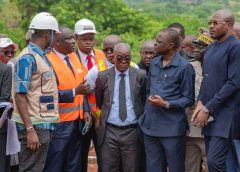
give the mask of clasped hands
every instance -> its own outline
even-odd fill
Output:
[[[199,127],[200,128],[205,127],[203,126],[207,125],[208,120],[209,116],[209,113],[203,111],[203,105],[201,101],[198,101],[198,102],[194,110],[194,112],[191,119],[191,122],[193,122],[195,126]]]

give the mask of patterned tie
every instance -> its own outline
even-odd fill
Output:
[[[64,58],[66,62],[68,67],[69,67],[73,74],[74,76],[74,71],[72,65],[71,64],[68,56],[67,56]]]
[[[125,90],[125,78],[124,80],[125,75],[126,74],[122,73],[120,75],[121,78],[119,86],[119,117],[123,122],[127,117],[126,101]]]
[[[87,58],[87,65],[89,71],[93,66],[92,60],[91,59],[92,55],[88,55]]]

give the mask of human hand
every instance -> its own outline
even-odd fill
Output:
[[[202,128],[203,127],[207,124],[209,116],[209,113],[205,112],[202,110],[200,110],[197,116],[197,117],[194,122],[195,125]]]
[[[202,102],[200,101],[198,101],[196,106],[194,110],[194,112],[192,116],[191,121],[192,122],[194,123],[197,117],[198,113],[202,110],[203,106]]]
[[[92,118],[89,112],[84,112],[84,121],[87,122],[88,122],[88,125],[90,129],[92,125]]]
[[[84,80],[80,85],[75,88],[75,93],[76,95],[81,94],[83,95],[86,94],[90,93],[92,91],[90,85],[86,83],[86,80]]]
[[[167,102],[162,99],[159,95],[155,95],[153,96],[149,96],[148,100],[150,104],[157,106],[164,107],[166,106]]]
[[[38,150],[36,149],[39,149],[41,145],[39,141],[38,135],[37,134],[34,128],[30,128],[32,129],[27,130],[27,148],[28,148],[32,151],[34,152]]]

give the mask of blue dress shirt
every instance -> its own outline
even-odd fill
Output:
[[[153,59],[150,65],[148,78],[147,93],[146,98],[152,95],[157,95],[161,96],[164,100],[168,101],[170,105],[169,110],[163,107],[152,105],[146,102],[144,113],[140,118],[139,122],[143,132],[149,135],[154,136],[164,137],[177,136],[181,136],[186,134],[187,125],[187,121],[185,113],[185,108],[194,104],[194,93],[195,73],[194,69],[191,64],[182,57],[177,52],[175,56],[169,64],[163,67],[163,56],[158,56]]]
[[[130,89],[129,74],[129,69],[122,73],[126,74],[125,75],[124,80],[125,78],[125,91],[126,99],[127,113],[127,117],[123,122],[119,117],[119,88],[121,76],[120,77],[121,72],[119,72],[115,67],[115,77],[114,92],[112,105],[109,116],[107,122],[120,126],[124,126],[130,124],[137,123],[137,120],[132,101]]]

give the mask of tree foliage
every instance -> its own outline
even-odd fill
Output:
[[[154,39],[157,32],[168,25],[173,22],[180,22],[185,26],[187,34],[196,34],[199,27],[207,27],[207,21],[213,11],[222,8],[228,8],[234,11],[237,17],[240,17],[240,5],[237,0],[167,0],[90,0],[17,0],[0,0],[1,5],[0,10],[0,33],[6,33],[23,48],[25,42],[24,40],[27,29],[33,16],[39,12],[44,11],[52,13],[57,19],[60,25],[68,26],[73,30],[75,22],[83,18],[87,18],[91,20],[95,23],[98,32],[97,36],[96,47],[101,48],[103,38],[109,34],[119,34],[125,42],[130,44],[132,51],[132,55],[135,62],[139,62],[139,49],[142,42],[147,39]]]

